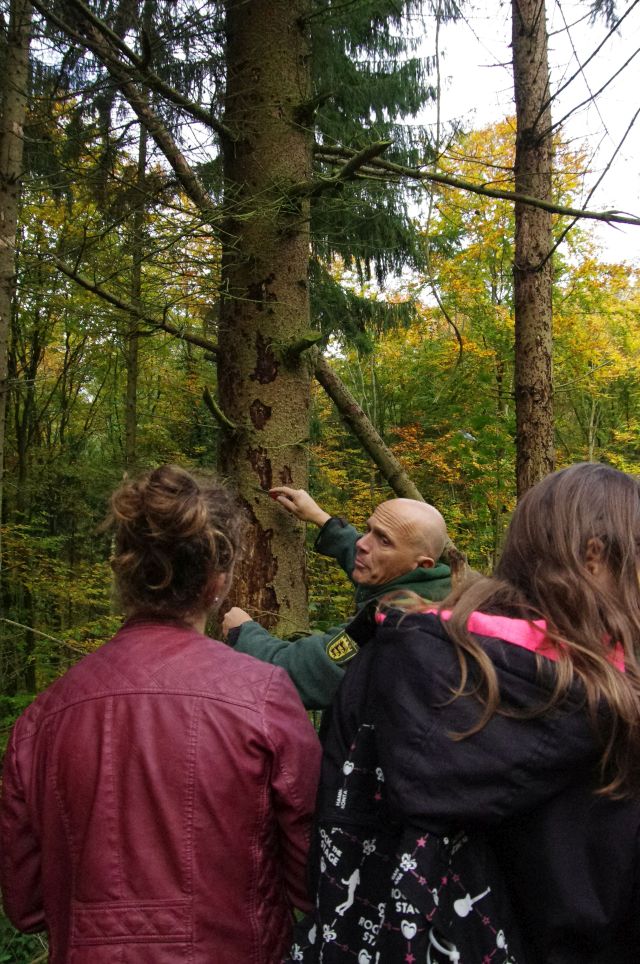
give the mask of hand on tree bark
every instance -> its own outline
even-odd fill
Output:
[[[292,514],[303,521],[313,523],[320,528],[332,517],[319,506],[306,490],[281,486],[269,489],[269,495]]]
[[[246,622],[252,621],[252,617],[245,611],[238,607],[231,607],[224,616],[222,622],[222,632],[223,638],[226,638],[230,630],[236,628]]]

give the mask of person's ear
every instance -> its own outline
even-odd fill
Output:
[[[427,555],[423,555],[418,558],[416,565],[416,567],[421,567],[427,569],[433,568],[435,566],[435,562],[433,558]]]
[[[211,578],[205,591],[204,598],[205,605],[207,610],[218,609],[221,604],[229,592],[232,577],[231,573],[215,573]]]

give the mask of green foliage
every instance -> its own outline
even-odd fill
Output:
[[[45,936],[40,934],[30,935],[20,933],[13,928],[4,916],[0,915],[0,964],[40,964],[44,964],[47,959],[47,944]]]
[[[431,154],[426,131],[415,123],[415,117],[436,94],[430,75],[432,64],[417,52],[423,39],[421,15],[426,3],[413,1],[398,3],[387,0],[366,0],[353,4],[331,4],[321,0],[315,4],[311,20],[315,103],[317,108],[314,120],[317,143],[325,145],[347,145],[357,151],[376,141],[392,142],[384,158],[408,165],[424,164]],[[415,191],[400,180],[377,180],[363,176],[313,200],[311,229],[316,263],[314,275],[314,316],[325,330],[352,338],[354,326],[347,315],[333,312],[335,297],[327,268],[337,256],[347,269],[353,269],[361,280],[374,277],[381,287],[389,274],[399,274],[405,266],[416,268],[424,265],[424,255],[414,227],[411,211],[416,202]],[[454,4],[441,7],[442,19],[453,19],[458,13]],[[321,173],[333,173],[333,167],[321,163]],[[389,312],[385,323],[392,325],[397,319]],[[356,314],[372,309],[366,302]]]
[[[333,364],[426,498],[443,510],[453,539],[476,569],[490,569],[499,551],[502,535],[514,503],[515,415],[513,393],[513,210],[508,203],[439,187],[435,194],[432,214],[422,231],[428,271],[414,276],[394,300],[407,297],[422,307],[402,331],[377,326],[374,316],[354,315],[364,332],[333,359]],[[638,472],[640,415],[639,336],[637,323],[640,289],[638,272],[627,265],[610,265],[602,260],[585,229],[574,228],[555,257],[554,320],[555,415],[558,464],[599,458],[627,471]],[[361,516],[388,493],[380,486],[325,400],[317,398],[311,485],[318,500],[329,500],[348,516]],[[514,127],[509,119],[491,128],[462,135],[451,144],[443,166],[450,173],[469,180],[507,179],[513,163]],[[571,204],[586,162],[581,152],[558,143],[554,187],[558,201]],[[494,159],[494,167],[484,167],[486,157]],[[554,225],[558,237],[565,224]]]

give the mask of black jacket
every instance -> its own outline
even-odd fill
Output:
[[[594,795],[590,785],[597,752],[577,687],[559,709],[527,721],[497,714],[481,731],[459,741],[451,735],[466,731],[479,716],[475,697],[450,698],[460,672],[454,648],[436,615],[392,615],[354,660],[336,697],[326,731],[312,871],[318,897],[316,918],[299,926],[291,960],[384,964],[407,960],[469,964],[638,964],[640,897],[637,878],[640,802],[617,803]],[[537,707],[548,698],[553,680],[553,655],[542,633],[523,621],[481,617],[482,635],[477,635],[496,668],[504,704],[520,709]]]

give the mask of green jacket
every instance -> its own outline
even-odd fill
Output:
[[[329,706],[343,675],[345,664],[358,652],[358,644],[348,636],[349,620],[324,632],[317,632],[293,642],[274,637],[257,622],[251,620],[231,631],[228,638],[230,645],[263,661],[282,666],[292,679],[307,709],[323,709]],[[380,586],[357,585],[355,596],[358,612],[387,593],[400,589],[412,591],[429,600],[442,600],[451,590],[450,568],[441,562],[431,569],[418,568],[391,582]],[[315,550],[336,560],[347,575],[351,576],[355,561],[356,543],[360,536],[356,529],[333,516],[321,529],[314,546]]]

